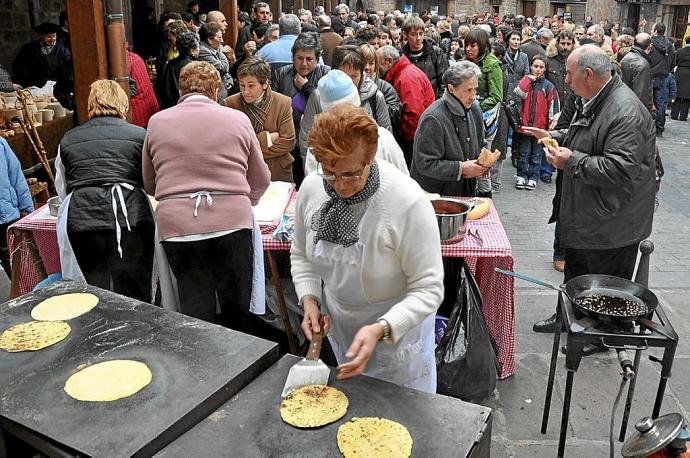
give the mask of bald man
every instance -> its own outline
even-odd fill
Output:
[[[652,74],[649,55],[652,48],[652,39],[650,34],[644,33],[640,33],[635,36],[634,46],[631,49],[620,62],[621,70],[621,77],[624,83],[633,90],[638,97],[651,113],[654,108],[653,102],[652,79]]]
[[[206,23],[214,22],[218,24],[223,35],[225,38],[225,33],[227,29],[228,25],[227,21],[223,13],[219,11],[210,11],[207,15]],[[221,50],[227,58],[231,65],[232,65],[236,62],[236,58],[234,50],[230,45],[224,44]]]
[[[655,193],[655,128],[652,116],[633,91],[624,84],[618,76],[611,76],[611,64],[605,52],[595,45],[585,45],[572,52],[566,62],[566,82],[578,97],[576,111],[568,129],[549,132],[534,128],[524,128],[537,138],[554,137],[561,146],[557,149],[550,146],[546,148],[546,157],[563,175],[560,209],[561,244],[565,251],[565,281],[584,274],[606,274],[630,279],[634,269],[638,244],[651,234]],[[535,332],[554,332],[556,315],[534,324]],[[590,346],[585,349],[585,355],[599,352],[601,348]]]

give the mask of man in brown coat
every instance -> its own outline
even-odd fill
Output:
[[[322,15],[317,18],[317,24],[319,29],[321,42],[323,60],[325,65],[331,66],[331,62],[333,50],[342,43],[342,37],[331,29],[331,20],[329,16],[325,15]]]

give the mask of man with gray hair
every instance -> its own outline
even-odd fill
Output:
[[[567,129],[551,132],[535,128],[524,128],[525,132],[540,139],[540,143],[552,136],[561,146],[557,148],[545,144],[546,158],[563,174],[560,201],[560,218],[561,244],[565,251],[565,282],[577,276],[587,274],[604,274],[630,279],[633,273],[639,243],[651,234],[655,197],[655,126],[651,114],[634,93],[616,76],[611,76],[610,63],[605,52],[595,45],[585,45],[572,52],[566,63],[567,82],[577,96],[576,111]],[[556,325],[555,315],[536,323],[533,328],[535,332],[554,332]],[[582,353],[586,355],[606,350],[600,347],[588,346]]]
[[[340,45],[343,39],[342,37],[331,29],[331,17],[324,15],[322,15],[317,17],[317,24],[319,31],[322,50],[322,57],[325,65],[331,66],[331,62],[333,51],[336,47]]]
[[[650,35],[646,33],[640,33],[635,36],[634,45],[620,62],[621,70],[621,77],[623,81],[638,97],[651,113],[654,109],[652,85],[652,75],[649,55],[652,48],[652,40]]]
[[[252,23],[261,23],[270,24],[272,16],[269,5],[266,3],[261,1],[254,4],[253,9],[253,14]],[[235,47],[235,51],[238,60],[243,60],[245,57],[245,45],[248,41],[252,41],[251,26],[253,24],[247,24],[243,30],[239,32],[238,39]]]
[[[611,62],[614,63],[616,62],[616,56],[613,52],[611,46],[606,43],[605,36],[605,32],[603,28],[599,25],[591,25],[587,30],[586,37],[591,40],[604,51]]]
[[[349,15],[350,11],[348,5],[341,3],[336,6],[335,11],[343,27],[343,28],[348,27],[352,28],[356,32],[360,28],[359,23],[355,22]]]
[[[424,112],[435,100],[435,93],[430,81],[424,72],[411,63],[409,59],[392,46],[388,45],[376,50],[380,76],[393,86],[400,98],[402,106],[401,120],[397,132],[394,132],[404,154],[408,167],[411,166],[414,138],[420,118]]]
[[[549,43],[553,40],[554,36],[550,29],[546,28],[541,28],[530,41],[521,45],[519,49],[527,55],[528,60],[531,64],[533,58],[538,55],[546,55],[546,49]]]
[[[292,47],[300,32],[301,28],[301,21],[295,14],[285,14],[279,20],[279,30],[280,35],[279,39],[265,45],[257,52],[257,56],[261,57],[270,63],[292,63]]]
[[[446,89],[441,98],[433,103],[422,115],[415,136],[411,175],[426,192],[449,196],[475,196],[476,180],[488,173],[489,167],[480,166],[476,160],[482,148],[486,146],[482,111],[476,100],[477,96],[478,78],[483,74],[477,65],[469,61],[460,61],[447,69],[442,76]]]

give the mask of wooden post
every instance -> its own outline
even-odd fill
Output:
[[[88,119],[87,104],[91,84],[94,80],[107,78],[108,73],[103,4],[102,0],[67,0],[66,2],[72,46],[72,55],[74,71],[75,95],[79,122],[83,123]]]
[[[304,5],[303,0],[294,0],[293,5],[293,14],[297,14],[299,10],[304,8]]]
[[[274,21],[276,24],[282,13],[282,4],[281,0],[269,0],[268,4],[269,2],[270,9],[273,15]]]
[[[234,48],[237,42],[240,31],[239,31],[237,26],[238,12],[238,5],[237,0],[219,0],[219,11],[222,12],[226,19],[228,26],[224,38],[224,43]]]

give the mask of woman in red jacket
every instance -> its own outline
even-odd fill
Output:
[[[132,124],[145,128],[147,127],[150,117],[157,113],[159,108],[157,99],[144,62],[142,58],[136,54],[126,49],[126,56],[128,71],[130,79],[130,106],[131,120]]]
[[[541,129],[548,129],[550,121],[560,110],[558,94],[554,85],[545,78],[547,66],[547,58],[541,54],[532,58],[531,67],[531,74],[524,76],[514,91],[523,101],[521,113],[523,127],[537,127]],[[553,171],[552,167],[544,157],[543,147],[537,143],[537,138],[525,135],[521,128],[518,132],[523,135],[520,144],[518,163],[518,175],[516,185],[517,189],[535,190],[540,173],[543,182],[550,183]]]

